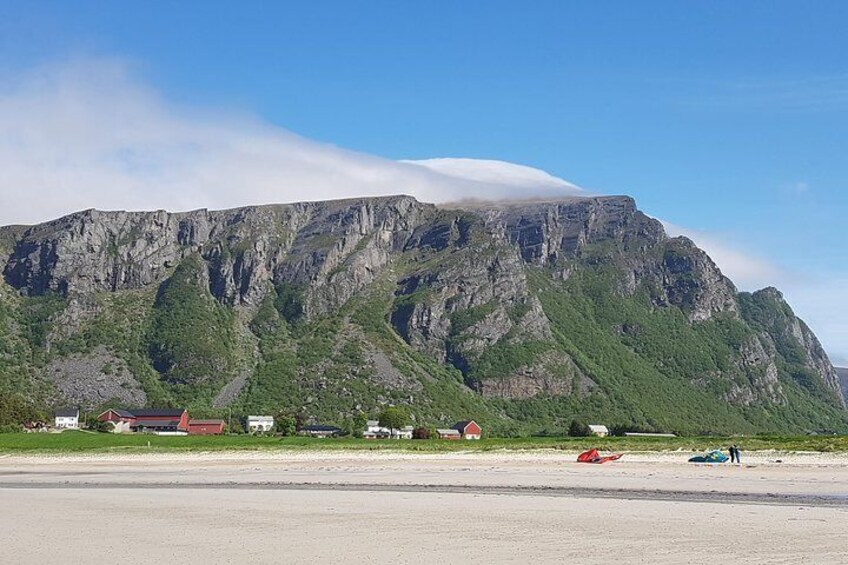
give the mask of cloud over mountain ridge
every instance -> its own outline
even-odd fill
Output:
[[[536,197],[580,194],[580,188],[536,169],[496,161],[458,160],[394,161],[307,139],[254,117],[224,113],[201,113],[169,104],[157,93],[134,78],[127,65],[119,60],[79,60],[64,64],[42,67],[20,76],[6,76],[0,91],[0,161],[5,165],[0,173],[0,224],[38,222],[83,208],[186,210],[199,207],[226,208],[244,205],[407,193],[423,201],[438,202],[468,198]]]

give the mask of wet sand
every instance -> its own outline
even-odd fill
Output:
[[[748,563],[848,563],[848,458],[807,454],[751,454],[743,467],[686,464],[686,454],[628,454],[620,461],[600,466],[575,464],[573,454],[559,452],[430,454],[337,452],[262,452],[242,453],[0,457],[0,563],[86,563],[132,559],[193,563],[354,563],[374,560],[390,563],[597,563],[598,559],[627,563],[693,563],[732,557]]]

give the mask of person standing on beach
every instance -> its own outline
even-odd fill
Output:
[[[740,451],[738,447],[739,446],[733,445],[733,450],[735,454],[736,462],[737,464],[741,464],[741,458]]]
[[[736,452],[735,447],[736,446],[732,445],[729,447],[729,451],[731,463],[734,463],[736,460]]]

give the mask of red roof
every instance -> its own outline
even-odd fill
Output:
[[[481,434],[482,431],[479,425],[475,421],[472,420],[468,421],[463,421],[459,422],[453,426],[453,428],[463,434],[469,434],[476,435]]]

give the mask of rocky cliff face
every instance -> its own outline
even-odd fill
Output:
[[[668,238],[659,223],[640,212],[629,197],[581,198],[550,202],[484,203],[437,207],[402,196],[181,213],[84,211],[37,226],[0,228],[0,249],[6,286],[17,293],[24,309],[52,297],[62,304],[37,322],[44,333],[45,360],[59,392],[86,390],[109,376],[96,371],[86,379],[60,377],[87,359],[113,355],[131,389],[123,398],[155,400],[175,393],[189,399],[193,387],[225,386],[227,402],[255,402],[260,390],[304,404],[327,402],[330,391],[360,406],[369,395],[392,403],[401,390],[420,395],[412,401],[441,411],[426,385],[434,371],[459,370],[462,395],[511,402],[562,399],[558,411],[596,405],[624,413],[628,408],[616,405],[619,387],[631,387],[630,402],[640,404],[638,386],[615,375],[614,365],[631,355],[648,384],[662,388],[662,378],[738,407],[790,406],[798,386],[831,407],[843,401],[838,377],[811,330],[797,319],[776,291],[741,296],[706,254],[685,238]],[[310,351],[324,340],[335,340],[320,365],[322,372],[340,370],[338,379],[313,378]],[[712,361],[688,363],[690,345],[700,335],[709,341]],[[188,338],[200,319],[226,333],[216,340]],[[381,373],[407,385],[382,389]],[[283,355],[297,370],[270,368]],[[653,327],[671,328],[677,334],[655,337]],[[202,356],[232,356],[228,362],[208,363]],[[596,349],[582,341],[590,330],[598,341]],[[379,388],[369,393],[354,383],[366,381]],[[196,265],[202,270],[188,277],[185,265]],[[108,388],[90,396],[120,395]],[[197,398],[224,394],[211,389]],[[205,367],[203,375],[192,375],[193,367]],[[204,354],[183,346],[195,342]],[[162,362],[165,352],[180,359]]]
[[[4,271],[8,283],[26,293],[38,295],[53,292],[68,295],[137,289],[160,283],[171,268],[191,253],[200,253],[209,266],[212,293],[221,301],[234,306],[255,305],[264,296],[266,283],[283,281],[313,283],[329,273],[345,260],[357,261],[354,254],[363,256],[358,267],[353,269],[354,286],[322,307],[330,307],[368,279],[367,271],[378,270],[388,254],[401,249],[411,231],[433,207],[419,203],[410,197],[390,198],[242,208],[235,210],[212,212],[205,210],[176,214],[163,212],[104,212],[88,210],[21,231]]]
[[[848,403],[848,368],[844,368],[840,367],[835,369],[839,377],[844,399],[847,405]]]

